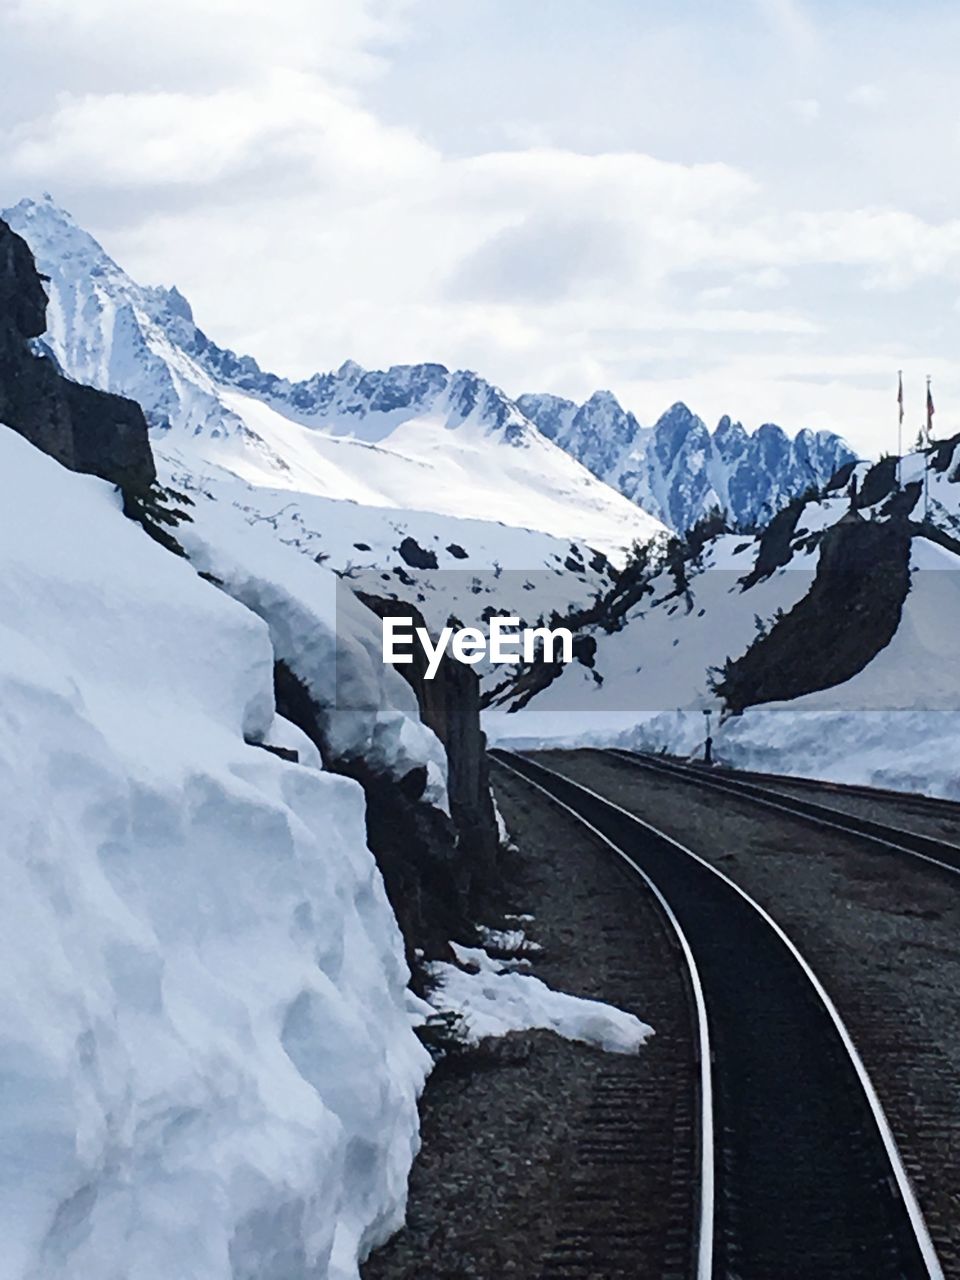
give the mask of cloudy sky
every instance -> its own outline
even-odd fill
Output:
[[[430,359],[477,369],[512,393],[542,389],[579,398],[607,386],[648,423],[679,397],[711,421],[728,411],[752,427],[763,421],[838,429],[867,454],[895,444],[895,372],[903,367],[911,433],[922,417],[923,375],[934,375],[938,434],[960,430],[960,76],[960,5],[921,0],[425,0],[0,0],[0,205],[48,189],[143,283],[178,283],[209,335],[279,372],[302,376],[352,357],[370,366]]]

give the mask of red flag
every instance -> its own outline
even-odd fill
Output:
[[[927,428],[926,426],[927,441],[929,444],[932,434],[933,418],[935,410],[929,381],[928,379],[927,392]]]
[[[903,393],[902,372],[898,376],[898,394],[897,399],[899,410],[899,421],[902,426],[904,416],[904,402]]]

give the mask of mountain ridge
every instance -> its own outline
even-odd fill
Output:
[[[732,524],[743,529],[765,523],[791,499],[814,487],[822,488],[843,464],[857,460],[853,450],[836,433],[803,429],[792,438],[776,424],[764,423],[751,432],[725,414],[713,431],[682,401],[675,402],[651,427],[642,426],[632,412],[623,409],[613,392],[598,391],[581,404],[557,396],[526,393],[517,398],[518,407],[548,436],[600,477],[676,531],[689,529],[714,506],[724,510]]]
[[[220,346],[197,325],[189,302],[176,286],[139,286],[51,197],[22,201],[3,215],[29,243],[51,283],[47,345],[70,377],[128,396],[142,404],[156,439],[192,437],[220,443],[205,454],[249,479],[266,471],[270,483],[374,504],[422,506],[448,514],[470,515],[584,540],[609,552],[654,535],[662,524],[681,533],[716,506],[738,527],[761,526],[793,498],[812,487],[821,487],[855,454],[835,433],[801,431],[792,439],[776,424],[765,424],[750,433],[726,415],[713,432],[681,401],[671,406],[653,426],[644,426],[609,390],[598,390],[582,404],[546,393],[512,397],[477,373],[428,362],[369,371],[353,360],[298,381],[265,370],[254,357]],[[437,506],[439,495],[483,459],[487,484],[463,485],[460,509]],[[372,476],[362,444],[395,450],[397,477]],[[418,486],[416,471],[432,465],[443,452],[453,452],[430,485]],[[288,422],[314,433],[288,441]],[[512,459],[489,446],[512,445]],[[519,472],[499,483],[496,471]],[[545,476],[548,502],[538,501]]]
[[[29,244],[48,281],[50,300],[46,345],[71,378],[136,399],[147,415],[156,452],[173,466],[200,474],[214,466],[255,485],[356,502],[365,506],[427,511],[446,516],[467,516],[580,541],[617,557],[663,530],[661,524],[545,438],[500,389],[470,371],[449,371],[440,365],[395,366],[385,371],[366,371],[348,360],[339,370],[297,383],[263,372],[255,360],[217,346],[196,326],[188,300],[175,288],[141,287],[68,215],[46,196],[42,201],[23,200],[4,215]]]

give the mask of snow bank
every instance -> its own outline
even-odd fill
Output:
[[[719,758],[734,767],[883,787],[960,799],[960,732],[956,713],[926,709],[899,709],[847,711],[809,711],[782,705],[754,709],[729,724],[717,738]]]
[[[415,692],[396,669],[382,662],[381,621],[331,572],[301,550],[286,543],[268,521],[210,494],[198,494],[192,522],[179,527],[178,536],[195,566],[218,577],[227,592],[267,622],[276,657],[285,660],[324,711],[325,747],[333,758],[364,759],[373,767],[399,780],[416,766],[426,766],[428,782],[424,800],[448,813],[446,752],[436,735],[421,722]]]
[[[715,755],[730,766],[960,798],[960,726],[960,669],[956,638],[960,631],[960,559],[926,539],[915,538],[911,548],[911,582],[898,629],[889,644],[857,675],[840,685],[785,702],[753,707],[724,723],[714,734]],[[620,737],[620,745],[684,755],[702,752],[704,728],[700,710],[693,708],[653,717]]]
[[[428,998],[435,1011],[460,1014],[462,1030],[470,1044],[511,1032],[538,1029],[550,1030],[567,1039],[590,1043],[611,1052],[628,1054],[637,1052],[654,1031],[634,1015],[607,1004],[555,991],[533,975],[516,972],[516,961],[491,959],[483,949],[452,945],[459,962],[472,966],[472,972],[447,962],[433,962],[427,967],[436,983]]]
[[[245,745],[244,736],[297,741],[296,731],[276,721],[272,693],[273,655],[266,626],[122,519],[110,486],[66,471],[0,427],[0,800],[5,836],[0,850],[0,1210],[5,1276],[35,1280],[352,1280],[358,1256],[401,1224],[408,1170],[418,1141],[415,1101],[429,1062],[409,1027],[401,940],[365,839],[362,790],[356,784]]]

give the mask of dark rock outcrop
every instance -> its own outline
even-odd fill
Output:
[[[905,520],[867,521],[852,511],[822,537],[816,576],[809,592],[765,634],[761,635],[741,657],[727,662],[714,688],[731,711],[739,712],[752,705],[787,700],[844,683],[866,667],[896,634],[910,582],[909,568],[912,527]]]
[[[412,968],[416,948],[433,956],[444,955],[450,938],[471,936],[471,926],[488,905],[496,903],[499,887],[499,840],[489,784],[485,737],[480,727],[479,681],[472,669],[445,656],[436,679],[427,682],[422,651],[415,649],[415,663],[396,668],[406,677],[417,695],[421,718],[437,735],[446,749],[451,818],[424,800],[426,770],[416,767],[400,780],[379,772],[364,757],[334,758],[326,748],[326,711],[314,701],[309,690],[284,661],[275,665],[275,689],[278,712],[301,728],[320,749],[325,767],[361,783],[367,801],[367,838],[382,873],[388,896],[402,930]],[[360,597],[379,616],[412,616],[417,626],[427,625],[414,607],[404,602],[364,595]]]
[[[75,383],[62,375],[51,358],[35,352],[30,343],[45,333],[47,298],[31,252],[25,241],[0,220],[0,421],[71,470],[96,475],[133,492],[145,492],[157,478],[143,412],[135,402]]]
[[[401,542],[398,548],[398,553],[408,566],[418,569],[438,569],[438,563],[436,553],[429,549],[423,548],[413,537],[408,535]]]
[[[499,846],[496,821],[490,789],[486,742],[480,723],[480,684],[474,669],[445,655],[436,678],[425,680],[426,659],[421,648],[414,646],[414,662],[397,667],[415,690],[423,722],[437,735],[445,749],[448,765],[448,790],[452,817],[457,831],[459,857],[470,911],[480,910],[485,893],[497,883],[496,860]],[[427,626],[423,618],[410,603],[362,594],[360,598],[381,618],[388,616],[413,617],[415,626]]]

